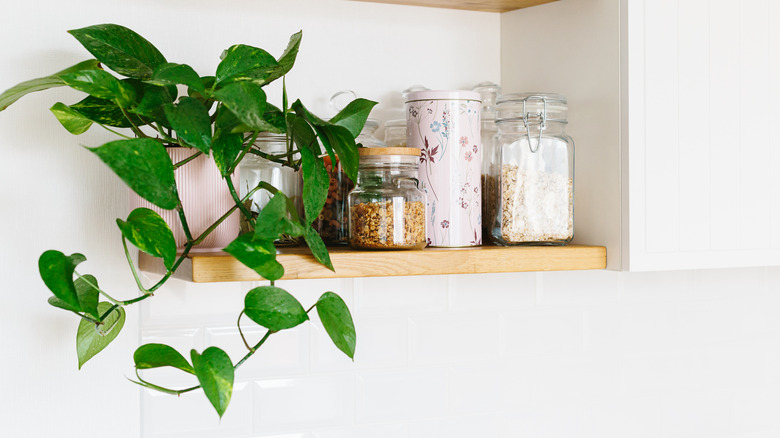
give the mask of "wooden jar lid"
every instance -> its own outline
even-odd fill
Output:
[[[358,148],[359,156],[380,155],[405,155],[420,156],[420,149],[413,147],[388,147],[368,148],[362,147],[364,148]]]

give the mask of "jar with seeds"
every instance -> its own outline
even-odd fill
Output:
[[[391,249],[420,249],[426,247],[426,222],[425,195],[418,187],[418,169],[420,150],[416,148],[402,147],[389,147],[385,148],[359,148],[360,160],[357,184],[349,196],[349,243],[352,248],[384,250]]]
[[[562,95],[542,93],[505,94],[497,100],[496,166],[489,172],[486,183],[489,192],[487,209],[492,241],[502,245],[534,244],[539,245],[565,245],[573,239],[573,203],[574,141],[565,132],[567,121],[567,101]]]

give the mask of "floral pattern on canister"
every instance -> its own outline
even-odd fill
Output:
[[[427,197],[427,238],[429,246],[456,247],[482,245],[481,220],[481,169],[480,102],[478,93],[466,91],[421,91],[410,93],[407,97],[407,145],[421,149],[419,174],[422,188]]]

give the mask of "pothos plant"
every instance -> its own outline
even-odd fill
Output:
[[[111,168],[133,191],[161,209],[176,210],[187,240],[183,250],[178,253],[171,228],[155,211],[143,208],[134,209],[125,220],[116,220],[138,295],[127,299],[114,298],[101,288],[95,276],[76,270],[86,256],[50,250],[39,256],[39,272],[52,295],[47,302],[80,318],[76,337],[79,368],[113,341],[123,327],[127,307],[153,297],[186,259],[188,252],[237,209],[252,224],[253,232],[240,235],[224,249],[271,283],[248,291],[236,325],[248,352],[236,363],[221,349],[213,345],[200,352],[192,349],[189,360],[169,345],[151,344],[141,345],[133,355],[136,371],[135,383],[153,390],[179,395],[201,388],[221,418],[230,402],[235,370],[254,354],[272,334],[304,323],[314,307],[333,343],[351,359],[355,354],[356,336],[351,315],[343,300],[334,292],[326,292],[307,310],[290,294],[273,283],[284,275],[284,268],[277,260],[273,242],[284,235],[304,238],[316,260],[333,270],[327,249],[312,224],[326,201],[329,179],[322,157],[338,155],[346,174],[355,180],[358,163],[356,138],[375,102],[357,98],[329,121],[314,116],[299,100],[289,105],[284,79],[296,60],[302,33],[293,34],[283,54],[277,59],[261,48],[236,44],[225,51],[213,76],[201,76],[188,65],[168,62],[156,47],[131,29],[113,24],[102,24],[69,31],[94,57],[52,75],[20,83],[0,95],[0,112],[27,93],[65,85],[88,95],[71,106],[58,101],[50,110],[69,133],[80,135],[96,124],[119,138],[89,150]],[[191,234],[174,178],[174,170],[203,154],[211,156],[236,204],[200,235]],[[303,171],[303,217],[299,214],[292,200],[265,181],[240,198],[230,177],[249,152]],[[138,370],[170,366],[195,376],[200,385],[173,390],[144,379]],[[156,283],[146,287],[137,273],[127,243],[161,260],[168,272]],[[251,147],[260,132],[286,133],[287,153],[269,156]],[[273,197],[255,218],[245,205],[256,190],[268,190]],[[241,331],[242,315],[267,329],[264,336],[252,344]],[[281,108],[267,102],[263,87],[278,79],[284,81]],[[179,162],[173,162],[165,147],[193,148],[193,155]]]

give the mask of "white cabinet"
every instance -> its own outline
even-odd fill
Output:
[[[556,91],[570,98],[570,132],[576,142],[575,242],[607,244],[610,268],[636,271],[774,265],[780,264],[780,186],[773,170],[780,162],[780,97],[780,2],[773,0],[566,0],[502,15],[502,80],[505,91]]]

